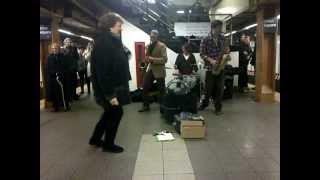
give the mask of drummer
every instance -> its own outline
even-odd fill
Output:
[[[175,64],[175,69],[177,69],[181,75],[190,75],[198,71],[198,69],[195,57],[192,52],[191,44],[187,43],[182,46],[182,53],[179,54],[176,59]]]

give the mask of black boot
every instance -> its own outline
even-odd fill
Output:
[[[104,152],[119,153],[123,152],[125,150],[123,148],[119,146],[114,144],[115,145],[107,146],[102,147],[102,151]]]
[[[103,141],[99,140],[101,141],[93,141],[92,138],[89,142],[90,145],[98,147],[102,147]]]
[[[53,112],[59,112],[59,108],[54,108],[50,111]]]
[[[215,114],[218,116],[222,114],[222,104],[215,104]]]
[[[207,106],[208,108],[208,104],[206,104],[202,103],[198,109],[199,111],[203,111]]]
[[[67,102],[65,112],[71,111],[71,105],[68,103]]]
[[[150,108],[148,104],[144,104],[142,108],[143,109],[141,109],[137,112],[145,112],[150,111]]]
[[[222,111],[221,110],[217,110],[216,109],[215,114],[218,116],[222,115]]]

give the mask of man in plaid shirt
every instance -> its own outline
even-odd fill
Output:
[[[223,97],[224,83],[224,73],[223,69],[219,74],[213,74],[212,68],[218,65],[221,59],[217,58],[220,56],[221,52],[225,50],[224,47],[225,39],[222,33],[222,21],[216,20],[211,23],[211,33],[205,38],[201,41],[200,48],[200,56],[204,61],[207,68],[208,68],[206,73],[205,84],[206,91],[205,98],[199,108],[200,111],[205,109],[208,105],[210,96],[214,98],[215,110],[216,115],[221,115],[222,105],[221,101]]]

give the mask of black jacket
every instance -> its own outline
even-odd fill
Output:
[[[242,42],[240,42],[239,51],[239,66],[247,66],[249,61],[248,57],[250,57],[252,52],[252,51],[249,45],[246,44]],[[246,55],[245,53],[246,51]]]
[[[186,61],[185,58],[183,54],[179,54],[176,59],[175,66],[176,64],[177,68],[181,74],[185,74],[188,75],[192,74],[192,70],[193,71],[197,72],[198,70],[198,69],[197,65],[196,60],[192,52]]]
[[[65,57],[66,65],[66,69],[64,69],[68,72],[74,72],[78,71],[78,66],[79,56],[76,48],[74,47],[70,47],[63,49],[63,53]]]
[[[104,107],[108,107],[107,105],[112,97],[117,97],[120,105],[130,104],[129,87],[128,82],[131,78],[129,70],[129,64],[128,59],[124,50],[121,40],[114,36],[109,32],[100,32],[95,39],[95,45],[92,52],[91,68],[92,76],[92,80],[94,91],[95,97],[98,104]]]

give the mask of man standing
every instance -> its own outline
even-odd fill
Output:
[[[102,148],[106,152],[120,153],[124,151],[122,147],[115,144],[115,140],[119,125],[123,115],[123,106],[130,103],[129,89],[129,85],[128,83],[131,78],[128,59],[125,52],[121,39],[121,35],[123,20],[119,15],[112,13],[104,14],[99,18],[98,27],[98,32],[95,38],[95,45],[93,49],[91,63],[92,81],[94,92],[94,94],[97,104],[101,106],[104,110],[102,115],[94,130],[89,142],[90,145],[94,145]],[[102,140],[103,136],[105,140]]]
[[[58,44],[54,43],[51,48],[52,48],[52,52],[48,57],[46,62],[47,82],[47,100],[52,101],[53,107],[53,112],[58,112],[61,105],[65,105],[66,111],[70,110],[68,94],[67,96],[68,88],[65,73],[65,63],[63,54],[60,53],[60,48]]]
[[[157,30],[152,30],[150,34],[150,39],[151,43],[147,46],[146,51],[146,59],[145,59],[147,66],[146,75],[145,73],[143,84],[143,108],[138,111],[141,112],[150,111],[148,95],[152,87],[154,80],[156,80],[156,84],[157,88],[160,92],[159,104],[160,103],[161,105],[161,100],[165,92],[165,79],[166,75],[165,66],[167,59],[166,45],[158,40],[158,38],[159,34]]]
[[[84,52],[84,56],[86,64],[86,79],[85,79],[87,84],[88,94],[92,93],[91,92],[91,88],[90,83],[91,85],[91,55],[93,48],[93,43],[91,42],[89,42],[85,51]]]
[[[87,71],[86,73],[87,68],[87,64],[85,60],[84,53],[84,49],[85,48],[81,47],[79,49],[79,55],[78,68],[78,72],[80,80],[81,94],[84,94],[84,85],[87,78]],[[87,87],[89,88],[89,86]],[[88,90],[89,93],[89,89]]]
[[[208,106],[210,97],[214,97],[215,111],[216,115],[220,115],[222,108],[222,103],[224,84],[224,73],[223,69],[218,73],[213,73],[213,69],[219,65],[222,59],[225,48],[225,39],[222,33],[222,21],[216,20],[211,23],[211,33],[205,38],[201,41],[200,48],[200,57],[204,60],[205,64],[208,68],[206,72],[205,85],[206,83],[206,91],[205,98],[199,108],[199,110],[204,110]]]
[[[63,52],[65,56],[65,60],[67,61],[67,68],[69,73],[68,78],[70,81],[70,91],[71,99],[74,100],[78,100],[79,98],[79,94],[78,96],[76,92],[77,82],[77,76],[78,64],[79,56],[76,47],[74,47],[71,39],[69,38],[65,38],[63,44],[64,42],[64,50]]]
[[[243,92],[246,90],[248,90],[248,77],[247,70],[250,58],[252,54],[252,51],[250,45],[250,40],[248,35],[244,34],[241,36],[240,42],[239,53],[239,92]]]

